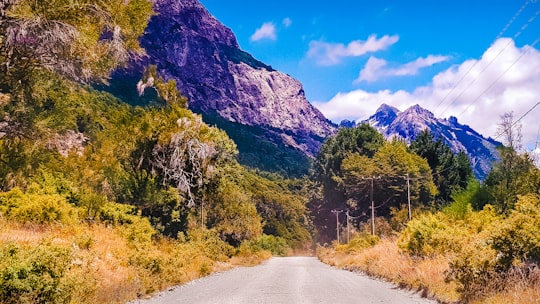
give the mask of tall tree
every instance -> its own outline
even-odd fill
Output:
[[[473,172],[471,166],[470,161],[465,153],[461,151],[456,155],[447,144],[440,139],[436,139],[428,130],[423,130],[410,145],[411,150],[420,156],[426,159],[431,169],[438,192],[436,199],[437,204],[442,205],[448,204],[451,200],[451,196],[454,191],[458,191],[464,189],[467,185],[469,179],[473,178]]]
[[[511,210],[518,199],[518,195],[524,195],[534,193],[540,193],[540,170],[535,166],[534,161],[527,153],[520,154],[518,149],[521,149],[521,125],[513,119],[512,113],[507,113],[501,116],[501,121],[499,125],[499,134],[503,137],[505,146],[498,147],[501,160],[493,166],[493,168],[486,178],[485,185],[491,198],[490,202],[483,203],[491,203],[498,207],[499,211],[503,213],[507,213]],[[477,207],[483,207],[482,203]]]
[[[391,207],[398,207],[408,202],[408,190],[410,190],[411,201],[414,206],[425,206],[429,204],[437,191],[433,181],[430,168],[426,160],[415,154],[408,151],[406,144],[400,141],[388,142],[377,151],[371,159],[353,152],[343,161],[342,168],[344,177],[342,182],[347,194],[348,209],[352,211],[354,215],[369,214],[371,206],[371,199],[376,202],[377,215],[388,215]],[[410,189],[406,187],[408,178]]]
[[[375,129],[367,124],[363,124],[355,128],[341,128],[336,135],[328,139],[321,148],[314,163],[314,178],[316,182],[316,189],[311,190],[313,195],[310,201],[309,206],[314,217],[314,223],[318,230],[319,236],[319,241],[325,242],[331,240],[335,234],[336,224],[335,216],[331,213],[333,209],[345,210],[347,197],[344,189],[340,183],[342,176],[341,166],[343,161],[349,154],[354,153],[370,158],[374,156],[377,151],[385,142],[383,136]]]

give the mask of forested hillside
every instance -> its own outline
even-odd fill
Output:
[[[329,264],[360,271],[392,281],[401,286],[421,292],[423,296],[435,298],[443,302],[484,303],[537,303],[539,296],[540,232],[540,170],[529,155],[519,151],[519,127],[510,115],[505,115],[498,128],[505,139],[505,146],[498,148],[502,161],[495,163],[483,184],[474,178],[468,159],[464,153],[455,154],[439,138],[436,142],[430,132],[423,132],[408,147],[401,141],[385,142],[380,134],[367,124],[351,129],[342,129],[324,144],[316,161],[314,195],[310,202],[319,239],[328,242],[341,237],[341,241],[319,250],[319,257]]]

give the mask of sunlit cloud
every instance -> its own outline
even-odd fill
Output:
[[[439,63],[444,62],[451,58],[447,56],[442,56],[430,55],[424,58],[419,58],[414,61],[392,68],[388,68],[388,62],[385,60],[374,57],[375,56],[370,57],[365,66],[361,71],[358,79],[355,80],[355,83],[364,81],[369,82],[373,82],[383,78],[389,77],[404,76],[416,75],[419,73],[420,69],[432,66]]]
[[[315,60],[318,64],[327,66],[339,64],[344,57],[356,57],[386,49],[397,42],[399,40],[399,36],[395,35],[391,36],[385,35],[379,39],[376,35],[370,35],[366,41],[359,40],[355,40],[347,44],[339,43],[330,43],[322,41],[310,41],[307,57]]]
[[[338,122],[343,119],[364,120],[374,113],[381,103],[386,103],[403,110],[413,105],[418,104],[435,113],[436,117],[446,118],[450,116],[458,117],[459,121],[470,126],[485,136],[495,137],[498,133],[496,128],[502,114],[513,112],[515,120],[519,118],[540,101],[540,51],[529,46],[516,47],[512,39],[503,38],[497,40],[483,55],[480,59],[471,59],[437,74],[429,85],[417,88],[413,92],[388,90],[373,92],[361,90],[339,93],[328,102],[313,102],[329,119]],[[540,124],[540,106],[532,111],[521,121],[524,145],[530,150],[534,148]],[[374,67],[385,68],[382,62],[375,61]]]
[[[271,40],[275,40],[277,39],[276,30],[275,24],[272,22],[265,22],[261,27],[256,30],[254,34],[249,38],[253,42],[262,40],[267,39]]]

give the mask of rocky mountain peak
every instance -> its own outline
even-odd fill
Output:
[[[376,128],[385,129],[395,120],[397,116],[400,112],[397,108],[390,106],[386,104],[382,104],[377,110],[376,113],[368,118],[367,122]]]
[[[251,165],[259,160],[264,161],[269,153],[282,153],[286,149],[298,151],[305,157],[315,155],[326,137],[336,132],[336,126],[326,119],[321,112],[307,101],[301,83],[295,79],[272,68],[241,49],[232,31],[217,20],[196,0],[155,0],[154,4],[156,13],[151,19],[140,43],[146,51],[146,55],[131,62],[128,68],[116,72],[111,83],[118,87],[134,90],[146,67],[150,65],[156,65],[158,75],[166,80],[175,79],[178,88],[189,100],[189,109],[201,114],[206,121],[226,130],[231,138],[237,142],[240,152],[240,159],[250,159]],[[265,150],[243,158],[246,151],[240,141],[248,141],[252,147],[266,146]],[[265,141],[267,145],[258,145],[257,141]],[[126,92],[120,92],[126,100]]]
[[[499,158],[496,147],[501,144],[489,138],[487,139],[477,132],[468,126],[460,124],[455,116],[447,119],[442,119],[436,118],[434,114],[418,105],[413,106],[402,112],[397,111],[397,109],[384,105],[382,105],[373,116],[364,121],[377,129],[387,138],[400,138],[409,142],[415,139],[422,131],[427,129],[433,134],[435,138],[439,138],[449,145],[454,152],[464,151],[468,155],[471,160],[475,174],[478,178],[483,179],[491,169],[491,165],[493,161]],[[393,114],[388,115],[387,113],[396,113],[396,115],[392,120]]]
[[[154,0],[154,9],[160,14],[159,18],[153,18],[154,23],[159,20],[165,21],[165,25],[170,25],[164,29],[174,29],[175,26],[182,26],[184,27],[176,30],[185,31],[191,31],[191,35],[196,36],[203,36],[207,39],[212,42],[223,44],[235,48],[240,48],[235,36],[231,30],[223,25],[209,13],[201,3],[197,0]]]

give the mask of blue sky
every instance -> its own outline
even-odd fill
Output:
[[[496,137],[498,116],[513,110],[516,119],[540,101],[540,5],[536,0],[464,0],[442,1],[434,0],[384,1],[294,1],[200,0],[203,5],[220,21],[233,30],[242,48],[258,59],[303,82],[308,100],[316,106],[330,119],[337,122],[343,119],[361,120],[372,114],[381,103],[388,103],[404,110],[411,105],[418,104],[432,111],[439,117],[445,118],[452,115],[487,136]],[[529,149],[533,149],[540,125],[540,105],[522,120],[524,142]]]

